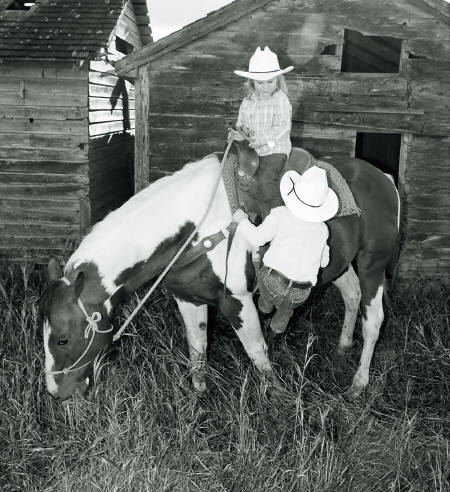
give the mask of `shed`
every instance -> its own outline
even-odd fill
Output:
[[[163,175],[174,171],[190,160],[199,158],[224,147],[227,126],[236,121],[239,105],[244,95],[241,79],[233,74],[233,69],[246,69],[250,57],[257,46],[268,46],[278,54],[281,66],[293,65],[296,69],[286,75],[293,111],[292,142],[318,157],[345,155],[360,157],[394,175],[402,200],[402,245],[398,273],[406,281],[428,276],[450,282],[450,208],[449,204],[450,162],[450,26],[449,5],[442,0],[400,0],[396,1],[350,0],[237,0],[149,46],[141,48],[117,63],[117,74],[136,77],[136,172],[138,188]]]
[[[50,254],[64,259],[78,243],[89,227],[133,194],[134,124],[134,88],[130,82],[115,75],[113,66],[119,58],[152,41],[146,0],[39,0],[32,2],[13,0],[0,0],[0,262],[46,262]]]

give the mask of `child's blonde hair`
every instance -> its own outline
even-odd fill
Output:
[[[284,75],[279,75],[276,77],[276,81],[277,89],[283,91],[287,96],[288,94],[288,90]],[[255,93],[255,86],[254,82],[256,82],[252,79],[247,79],[244,85],[246,92],[246,96],[249,97]]]

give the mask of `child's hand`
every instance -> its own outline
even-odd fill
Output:
[[[245,137],[238,131],[232,128],[229,128],[228,131],[228,143],[232,138],[232,140],[241,141],[245,140]]]
[[[248,219],[248,215],[241,209],[237,209],[233,215],[232,220],[233,222],[240,223],[242,220],[247,219]]]
[[[253,135],[249,137],[249,146],[254,149],[258,148],[258,147],[262,146],[262,143],[259,138],[254,135]]]

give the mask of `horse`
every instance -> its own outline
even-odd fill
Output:
[[[165,289],[173,295],[184,322],[188,346],[193,387],[197,392],[206,390],[207,305],[216,306],[233,328],[248,355],[262,375],[273,374],[253,295],[255,273],[250,246],[237,234],[232,242],[222,239],[230,234],[226,229],[233,217],[221,172],[222,168],[218,155],[212,154],[198,161],[189,163],[179,170],[152,183],[94,226],[67,261],[63,273],[57,261],[52,257],[47,264],[49,282],[42,299],[43,334],[45,355],[46,386],[49,393],[61,402],[76,393],[84,395],[92,381],[92,373],[96,358],[114,341],[112,321],[115,307],[126,297],[160,273],[173,257],[189,235],[193,235],[186,254],[200,246],[204,252],[176,268],[177,262],[164,278]],[[392,263],[399,236],[398,222],[399,206],[398,194],[392,181],[372,165],[359,159],[345,157],[330,160],[346,180],[361,211],[361,215],[336,217],[328,221],[329,232],[330,260],[328,266],[319,272],[318,285],[333,283],[341,293],[345,307],[345,316],[336,352],[343,354],[352,346],[354,329],[360,303],[362,308],[363,350],[349,393],[353,397],[359,396],[369,381],[369,369],[375,345],[384,316],[382,301],[386,271]]]

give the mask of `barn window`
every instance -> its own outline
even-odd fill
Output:
[[[401,143],[401,134],[393,133],[372,133],[358,132],[356,137],[355,156],[371,163],[384,172],[391,174],[394,178],[397,185],[398,183],[399,167],[399,163]]]
[[[329,44],[331,45],[327,45],[322,49],[321,54],[322,55],[336,55],[337,49],[337,45],[335,44]]]
[[[132,52],[133,50],[133,45],[132,45],[123,39],[117,36],[116,35],[115,46],[117,51],[126,55]]]
[[[8,5],[7,10],[30,10],[35,4],[36,3],[32,1],[22,0],[14,0]]]
[[[400,66],[402,39],[385,36],[366,36],[356,31],[346,29],[344,33],[344,43],[343,48],[341,72],[368,73],[398,73]]]

